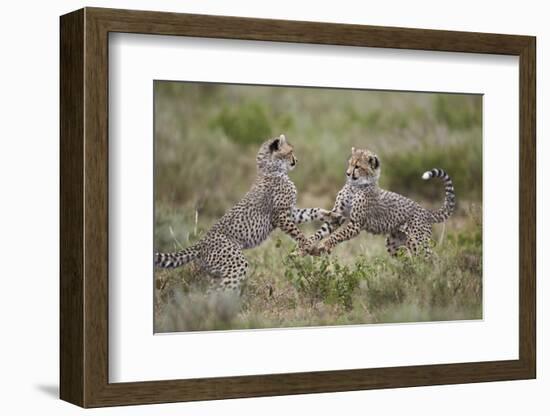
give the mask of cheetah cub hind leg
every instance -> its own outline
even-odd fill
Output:
[[[420,248],[423,253],[425,259],[428,259],[432,257],[433,253],[432,246],[433,248],[432,232],[431,225],[424,225],[421,230],[418,237]]]
[[[210,286],[207,293],[220,292],[231,292],[240,293],[241,286],[246,277],[248,267],[248,263],[240,247],[234,242],[221,234],[217,234],[204,240],[200,255],[200,261],[203,268],[212,278]]]
[[[386,248],[389,255],[394,257],[398,256],[399,252],[406,248],[407,240],[407,235],[403,231],[399,230],[394,230],[387,236],[386,241]]]
[[[431,246],[432,242],[431,237],[432,235],[431,224],[425,223],[416,223],[414,224],[407,224],[406,228],[403,229],[406,236],[406,241],[405,245],[411,255],[415,256],[422,252],[427,260],[432,254],[432,248]]]

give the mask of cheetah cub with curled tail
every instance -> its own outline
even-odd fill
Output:
[[[206,234],[203,238],[194,245],[177,252],[155,254],[155,266],[162,268],[177,268],[195,259],[203,271],[212,276],[212,284],[209,290],[228,290],[239,291],[242,282],[246,276],[248,264],[241,250],[256,247],[265,240],[274,229],[279,228],[297,242],[299,250],[303,252],[308,251],[310,243],[297,226],[297,224],[318,220],[333,224],[341,220],[341,214],[319,208],[306,208],[300,209],[296,207],[296,188],[287,173],[296,166],[297,160],[294,155],[293,148],[283,134],[262,144],[257,155],[257,163],[258,175],[251,188],[241,201],[229,210]]]
[[[431,244],[432,224],[446,221],[455,209],[455,193],[451,179],[447,173],[440,169],[433,169],[424,173],[422,177],[425,181],[433,177],[442,179],[445,185],[445,199],[442,207],[436,210],[425,209],[417,203],[402,195],[379,188],[380,162],[377,156],[369,150],[353,148],[346,172],[347,182],[338,194],[332,212],[341,214],[349,220],[347,224],[333,233],[334,223],[325,223],[309,240],[316,244],[308,253],[318,255],[324,252],[330,253],[333,247],[358,235],[362,229],[374,234],[387,234],[386,245],[389,254],[395,257],[400,247],[404,247],[412,254],[417,255],[419,250],[423,250],[426,256],[431,254]],[[321,242],[320,241],[330,233],[330,237]]]

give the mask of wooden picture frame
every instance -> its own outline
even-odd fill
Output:
[[[91,407],[327,392],[536,378],[535,274],[536,233],[535,66],[536,41],[534,37],[525,36],[428,30],[338,24],[91,8],[86,8],[62,16],[60,20],[60,62],[61,70],[60,113],[61,156],[60,339],[60,395],[62,399],[83,407]],[[122,383],[108,383],[108,221],[108,36],[110,32],[286,42],[491,54],[515,55],[519,57],[520,180],[519,325],[519,360],[513,360],[280,374]]]

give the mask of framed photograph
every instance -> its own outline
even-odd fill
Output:
[[[536,377],[535,288],[535,170],[535,37],[91,8],[61,16],[61,212],[60,397],[74,404],[92,407],[524,379]]]

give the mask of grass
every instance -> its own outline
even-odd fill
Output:
[[[437,226],[434,240],[438,242],[434,248],[436,255],[428,260],[406,256],[391,258],[385,255],[384,238],[363,233],[355,240],[338,246],[332,255],[318,258],[297,256],[293,241],[278,231],[265,244],[246,252],[250,267],[249,277],[241,298],[213,299],[203,295],[209,280],[193,265],[171,271],[156,271],[157,287],[156,331],[163,332],[199,330],[238,329],[307,326],[481,319],[482,315],[482,261],[479,207],[470,207],[477,212],[465,225],[462,218],[451,220],[445,227]]]
[[[381,186],[408,196],[428,207],[440,207],[444,193],[443,185],[437,181],[424,182],[420,177],[424,171],[434,167],[445,168],[454,180],[458,203],[457,211],[445,226],[434,226],[435,257],[427,261],[408,257],[390,258],[385,252],[384,237],[363,233],[354,240],[338,246],[331,256],[317,258],[296,256],[294,242],[277,230],[264,244],[245,253],[250,265],[247,283],[240,298],[208,297],[203,294],[209,279],[192,264],[177,270],[156,270],[155,329],[160,332],[195,330],[236,329],[469,319],[480,319],[482,311],[482,244],[481,235],[482,179],[481,100],[479,96],[465,95],[350,91],[157,82],[155,88],[155,250],[172,251],[192,244],[247,191],[256,174],[255,157],[258,145],[268,136],[285,133],[295,148],[299,166],[290,174],[298,189],[298,206],[330,208],[338,191],[343,184],[345,167],[350,147],[366,147],[378,153],[382,167]],[[308,236],[316,230],[313,224],[301,227]]]

